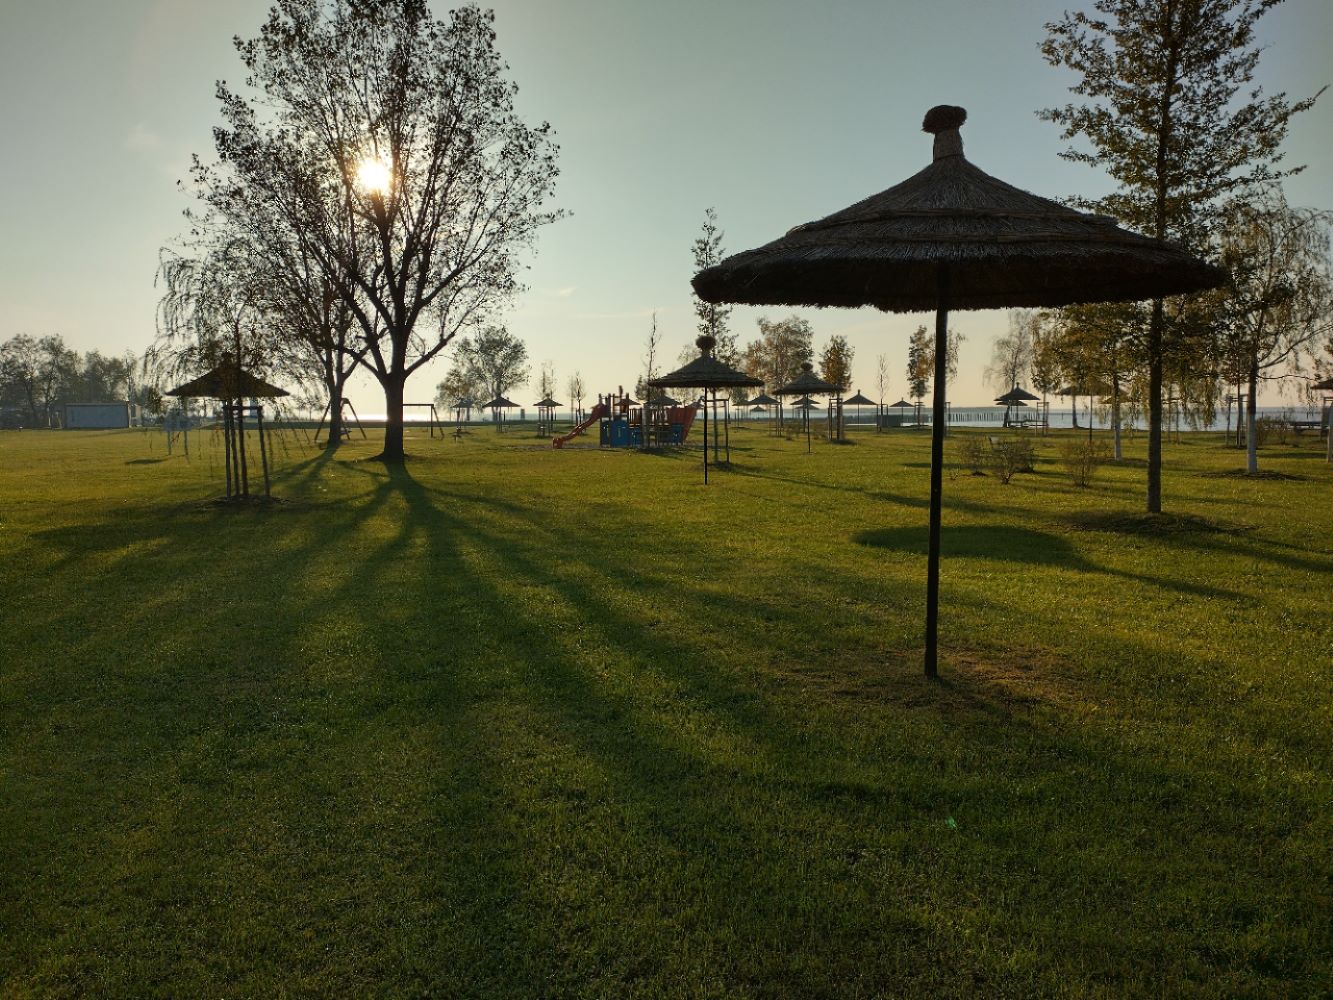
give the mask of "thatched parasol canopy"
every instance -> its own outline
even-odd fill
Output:
[[[290,393],[237,368],[234,364],[222,364],[195,379],[168,391],[163,395],[181,398],[210,398],[222,400],[288,397]]]
[[[870,406],[877,405],[875,401],[866,397],[859,392],[843,401],[844,405],[857,406]]]
[[[562,404],[548,396],[542,400],[534,404],[534,407],[539,408],[557,408]]]
[[[478,409],[497,409],[518,408],[520,405],[512,401],[503,396],[499,396],[481,405]]]
[[[756,408],[775,405],[779,404],[779,400],[765,393],[761,394],[748,400],[748,404]]]
[[[713,356],[714,338],[702,335],[695,341],[701,352],[699,357],[673,372],[651,380],[647,383],[650,388],[686,388],[719,389],[739,387],[762,387],[762,380],[748,375],[731,367]]]
[[[817,394],[831,394],[839,392],[839,387],[821,378],[813,373],[813,365],[806,361],[802,366],[801,374],[791,381],[774,389],[772,393],[776,396],[807,396],[812,393]]]
[[[764,305],[874,307],[893,312],[930,311],[938,306],[937,275],[939,264],[947,265],[950,278],[948,306],[950,310],[1048,306],[1154,298],[1216,287],[1227,279],[1223,271],[1192,257],[1183,248],[1122,229],[1109,217],[1085,214],[1004,183],[980,170],[963,156],[959,129],[967,117],[964,109],[942,106],[928,113],[923,129],[936,134],[934,162],[908,180],[822,219],[792,228],[785,236],[699,272],[692,283],[704,301]]]
[[[1218,286],[1228,280],[1224,271],[1191,257],[1179,246],[1122,230],[1109,218],[1084,214],[1015,188],[981,171],[964,159],[960,131],[967,113],[960,107],[938,106],[926,113],[922,128],[935,136],[933,162],[908,180],[822,219],[795,228],[770,244],[732,256],[694,275],[694,291],[705,301],[763,305],[873,307],[893,312],[936,311],[924,672],[935,676],[948,344],[948,311],[958,309],[1061,306],[1077,303],[1136,300],[1175,295]]]
[[[1333,391],[1333,378],[1329,378],[1315,383],[1311,388],[1316,391]]]
[[[649,396],[648,403],[650,406],[661,407],[674,407],[682,405],[680,401],[664,393],[656,393]]]
[[[808,396],[803,396],[789,404],[793,409],[813,409],[822,408],[821,404],[818,403]]]
[[[1010,391],[995,399],[996,404],[1013,405],[1025,405],[1025,401],[1037,401],[1039,397],[1017,386],[1010,390]]]
[[[892,403],[890,408],[896,408],[900,409],[905,408],[912,408],[914,404],[901,398],[900,400],[893,404]]]

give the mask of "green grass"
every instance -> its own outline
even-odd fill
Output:
[[[0,996],[27,996],[1317,996],[1333,983],[1333,585],[1333,472],[1315,442],[1261,453],[1276,479],[1233,476],[1243,457],[1210,437],[1167,446],[1166,520],[1142,519],[1142,438],[1087,490],[1070,486],[1047,443],[1035,471],[1008,484],[952,470],[946,479],[940,682],[921,678],[928,440],[915,433],[858,434],[850,447],[804,446],[745,428],[734,435],[736,467],[702,486],[696,455],[549,449],[530,437],[478,431],[461,443],[412,437],[407,467],[386,470],[360,440],[331,459],[290,440],[279,449],[275,492],[289,502],[259,511],[204,506],[221,488],[217,455],[196,442],[193,460],[165,456],[161,436],[135,432],[0,434]]]

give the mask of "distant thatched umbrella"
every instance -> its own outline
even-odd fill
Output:
[[[518,404],[501,395],[481,405],[478,409],[491,410],[496,419],[497,432],[503,432],[504,410],[518,408]]]
[[[877,402],[866,397],[858,390],[856,394],[842,401],[842,406],[851,405],[856,407],[856,417],[859,424],[861,413],[862,406],[876,406]]]
[[[560,404],[549,395],[534,404],[538,417],[537,436],[548,436],[553,433],[554,415]]]
[[[950,309],[1037,307],[1167,296],[1218,286],[1227,279],[1223,272],[1191,257],[1180,247],[1123,230],[1107,217],[1087,215],[1028,193],[984,173],[964,159],[959,129],[967,117],[963,108],[939,106],[927,113],[922,129],[935,135],[933,163],[906,181],[821,220],[797,227],[766,246],[731,257],[695,275],[694,290],[706,301],[766,305],[871,307],[900,312],[936,310],[936,333],[925,657],[926,675],[935,676],[944,429],[948,351],[947,317]]]
[[[703,423],[704,483],[708,483],[708,416],[711,394],[711,405],[714,411],[714,458],[716,462],[718,448],[716,422],[719,389],[763,387],[762,380],[736,370],[713,356],[716,339],[706,335],[695,339],[701,355],[675,371],[647,382],[648,388],[702,388]],[[729,464],[729,426],[726,422],[726,404],[724,398],[723,407],[727,460]]]
[[[806,362],[801,365],[802,371],[795,379],[774,389],[773,394],[778,397],[793,396],[807,396],[811,394],[832,395],[839,392],[839,387],[814,374],[812,363]],[[811,450],[810,424],[808,412],[805,421],[807,433],[807,451]]]
[[[165,396],[180,398],[211,398],[223,402],[224,463],[228,498],[249,496],[247,463],[245,450],[244,399],[270,399],[287,397],[289,393],[258,378],[243,370],[230,354],[230,359],[193,380],[166,392]],[[270,480],[262,408],[257,408],[256,413],[265,495],[270,496]]]
[[[1005,405],[1006,409],[1004,420],[1004,426],[1008,426],[1009,420],[1009,411],[1011,407],[1020,406],[1026,406],[1027,401],[1038,401],[1039,397],[1015,385],[1010,391],[995,399],[995,403]]]

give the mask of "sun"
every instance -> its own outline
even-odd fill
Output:
[[[393,175],[391,163],[378,157],[368,156],[361,160],[356,169],[356,182],[359,189],[368,194],[383,196],[391,190],[393,185]]]

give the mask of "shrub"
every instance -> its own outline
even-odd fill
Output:
[[[1000,481],[1007,484],[1015,473],[1033,471],[1035,464],[1035,448],[1032,441],[1024,435],[1016,437],[1001,439],[992,446],[992,466]]]
[[[1073,480],[1074,486],[1085,487],[1090,483],[1098,468],[1110,458],[1110,449],[1106,442],[1100,439],[1090,439],[1080,436],[1062,441],[1059,446],[1060,461]]]
[[[960,463],[971,471],[974,476],[984,475],[985,468],[991,464],[991,451],[988,440],[984,436],[968,434],[961,437],[958,442],[956,449]]]

